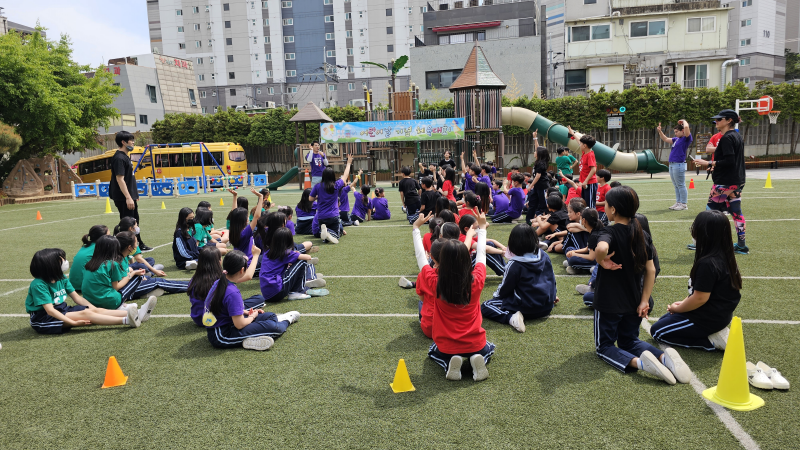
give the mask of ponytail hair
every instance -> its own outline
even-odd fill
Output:
[[[593,231],[602,229],[604,226],[603,222],[599,219],[599,214],[596,209],[590,208],[586,208],[581,212],[581,216],[587,224],[591,227]]]
[[[480,207],[480,211],[486,213],[489,211],[491,202],[491,191],[490,186],[483,182],[479,182],[475,185],[474,192],[478,198],[478,206]]]
[[[94,243],[102,236],[108,234],[108,227],[104,225],[93,225],[87,234],[83,236],[81,240],[83,244],[83,247],[87,247]]]
[[[239,272],[247,266],[247,257],[240,251],[234,250],[227,253],[224,258],[222,264],[223,271],[218,280],[216,288],[213,293],[208,309],[213,315],[219,315],[222,311],[223,301],[229,282],[227,278],[227,274],[235,274]]]
[[[366,185],[362,185],[361,188],[362,199],[362,203],[366,206],[370,205],[369,204],[369,201],[370,187]]]
[[[119,253],[121,258],[117,261],[121,261],[123,249],[126,249],[127,247],[134,246],[135,243],[138,248],[137,240],[136,236],[133,231],[122,231],[115,235],[119,243],[120,249]]]
[[[446,239],[437,239],[432,241],[430,252],[431,259],[435,261],[438,264],[440,260],[441,250],[443,246],[448,240]]]
[[[384,194],[384,189],[380,187],[378,187],[375,189],[375,193],[376,197],[377,197]]]
[[[241,234],[245,227],[249,226],[248,221],[248,213],[247,209],[241,207],[237,207],[230,212],[228,217],[230,221],[229,240],[233,246],[238,246],[241,239]]]
[[[480,201],[478,195],[471,191],[466,191],[463,198],[465,203],[465,207],[468,209],[472,209],[476,207],[480,208]]]
[[[121,232],[128,231],[132,230],[136,223],[136,219],[132,217],[125,217],[120,220],[118,225],[114,227],[113,234],[115,235]]]
[[[607,205],[615,208],[616,215],[629,219],[632,230],[630,241],[630,247],[634,261],[634,269],[635,273],[642,273],[647,263],[647,243],[641,223],[635,219],[636,213],[639,207],[639,201],[637,193],[630,186],[622,186],[610,189],[606,196]]]
[[[107,235],[99,237],[95,244],[95,249],[91,259],[85,264],[85,269],[91,272],[95,272],[97,270],[108,261],[112,261],[112,263],[121,261],[120,252],[120,244],[117,238],[114,236]]]
[[[429,230],[431,234],[431,242],[439,238],[441,233],[441,227],[445,222],[441,218],[437,217],[429,220]]]
[[[278,211],[275,211],[264,215],[259,218],[257,226],[257,231],[261,241],[262,249],[266,252],[270,247],[275,231],[280,228],[286,226],[286,215]]]

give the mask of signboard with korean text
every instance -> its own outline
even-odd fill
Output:
[[[447,119],[437,119],[394,121],[357,122],[327,123],[320,124],[321,143],[379,142],[439,140],[455,140],[464,138],[465,118],[449,118]]]

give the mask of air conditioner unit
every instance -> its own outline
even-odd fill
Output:
[[[673,66],[663,66],[662,69],[662,75],[672,75],[674,74],[674,70]]]
[[[659,82],[659,77],[648,77],[648,84],[658,84]]]
[[[364,107],[365,105],[365,100],[363,99],[354,99],[350,101],[350,103],[351,105],[357,107]]]
[[[265,107],[268,108],[275,108],[276,106],[275,102],[273,101],[269,101],[265,102]]]
[[[212,63],[213,64],[215,59],[214,56],[211,56],[210,59],[210,63]]]
[[[217,95],[216,91],[212,91],[212,97],[215,97]]]
[[[661,80],[661,84],[666,86],[671,85],[674,81],[674,76],[663,76]]]
[[[625,64],[623,64],[623,72],[625,73],[629,73],[629,65]]]
[[[210,10],[210,9],[207,5],[205,8],[205,12],[209,12]]]
[[[645,86],[647,83],[647,77],[636,77],[635,79],[635,83],[637,87]]]
[[[209,41],[208,43],[208,47],[212,47],[213,45],[213,43]]]

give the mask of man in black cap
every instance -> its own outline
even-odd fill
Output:
[[[745,242],[745,219],[741,210],[741,193],[745,184],[745,160],[743,139],[734,126],[741,121],[738,115],[734,110],[725,109],[712,118],[715,122],[716,128],[722,135],[710,161],[695,158],[695,164],[701,167],[706,167],[711,174],[713,182],[707,205],[707,209],[726,211],[733,217],[738,240],[734,247],[734,251],[739,254],[748,254],[749,250]],[[690,243],[689,248],[694,250],[694,245]]]

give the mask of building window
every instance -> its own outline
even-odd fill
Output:
[[[743,1],[742,2],[742,8],[752,6],[752,0],[745,0]]]
[[[281,5],[283,9],[284,8],[291,8],[292,6],[292,1],[282,1]]]
[[[208,47],[212,47],[213,46],[213,42],[210,38],[208,41]],[[213,57],[210,58],[210,59],[213,64]]]
[[[364,29],[359,29],[360,36],[363,37],[364,35]]]
[[[292,94],[296,94],[298,92],[298,88],[295,86],[291,86],[287,88],[287,92]]]
[[[287,19],[283,19],[283,25],[285,26],[289,26],[293,25],[293,18],[285,18]]]
[[[351,83],[353,82],[349,83],[348,84],[348,91],[354,91],[355,89],[355,83]]]
[[[579,70],[565,70],[564,74],[565,78],[565,88],[568,92],[570,90],[581,89],[586,89],[586,69],[581,69]]]
[[[354,54],[354,49],[352,48],[347,48],[347,55],[349,56],[353,56]]]
[[[666,34],[666,23],[663,19],[658,21],[651,21],[631,22],[630,29],[630,34],[631,38],[642,37],[664,35]]]
[[[438,89],[449,88],[461,73],[461,69],[457,69],[457,70],[426,72],[426,89],[430,90],[430,89],[434,88]]]
[[[268,1],[262,1],[262,9],[268,9]]]
[[[413,33],[413,25],[410,25],[408,26],[409,30],[409,34]]]
[[[346,38],[350,38],[354,37],[352,35],[352,30],[347,30],[346,33]]]
[[[749,85],[750,83],[750,77],[745,77],[740,79],[745,85]]]
[[[752,25],[752,23],[751,19],[741,20],[741,27],[747,27]]]
[[[390,44],[391,45],[387,45],[387,52],[394,52],[394,45]]]
[[[420,9],[420,13],[424,14],[424,13],[428,12],[427,6],[421,6]]]
[[[201,107],[201,112],[204,114],[208,113],[207,112],[207,108],[205,107]]]
[[[179,33],[183,33],[184,31],[184,27],[182,26],[178,26],[177,28]]]
[[[140,113],[139,118],[139,120],[140,124],[144,124],[147,125],[148,123],[147,115],[141,115]]]
[[[708,64],[699,64],[695,65],[684,65],[684,88],[691,88],[708,87]]]
[[[194,89],[188,89],[188,92],[191,106],[196,106],[196,101]]]
[[[231,21],[225,21],[224,23],[224,27],[227,28],[231,28]]]
[[[360,54],[365,54],[365,47],[361,46],[363,47],[360,47]]]
[[[254,26],[256,25],[256,19],[251,19],[251,25]]]
[[[332,92],[333,91],[337,91],[337,85],[328,85],[328,90]]]
[[[201,41],[195,41],[195,44],[196,48],[201,48],[202,44],[201,45]]]
[[[176,15],[178,16],[182,16],[183,14],[182,15],[182,10],[178,9],[180,10],[176,10]]]
[[[687,19],[687,33],[708,32],[715,32],[715,17],[711,16],[712,17],[692,18]]]
[[[294,41],[294,36],[284,36],[284,43],[293,43]]]
[[[325,38],[327,40],[335,40],[335,33],[326,33]]]
[[[263,92],[261,92],[261,88],[257,88],[256,90],[256,94],[260,94],[259,95]]]
[[[296,77],[297,75],[296,70],[287,70],[286,73],[286,77]]]
[[[200,97],[202,98],[206,98],[207,94],[206,92],[208,91],[200,91]]]
[[[215,80],[215,76],[216,74],[212,72],[211,75],[211,79],[214,80]]]
[[[743,47],[750,46],[751,44],[751,39],[749,38],[747,39],[742,39],[740,43],[740,46]]]
[[[392,16],[392,10],[391,8],[387,8],[386,11],[386,16]]]
[[[331,5],[333,4],[333,0],[324,0],[324,5]]]
[[[389,34],[393,34],[393,27],[386,27],[386,33]]]
[[[228,11],[230,10],[230,6],[229,3],[224,3],[223,5],[223,9],[224,11]]]
[[[195,23],[193,26],[193,28],[195,31],[199,31],[200,29],[200,25],[199,23]]]
[[[750,65],[750,58],[741,58],[740,61],[740,66],[746,66]]]
[[[331,58],[332,57],[336,57],[336,51],[334,50],[327,50],[326,53],[327,57]]]
[[[285,60],[295,60],[296,58],[296,54],[294,53],[285,53]]]
[[[345,13],[345,20],[351,20],[352,17],[352,13]]]
[[[478,41],[485,41],[485,31],[481,31],[477,32],[463,33],[447,35],[442,35],[438,36],[439,40],[439,45],[455,44],[467,42],[473,42],[476,36]]]
[[[155,86],[150,85],[146,85],[146,90],[152,104],[153,103],[157,103],[156,88]]]
[[[227,55],[227,62],[234,62],[234,56],[232,55]]]
[[[198,74],[197,77],[198,77],[198,81],[204,81],[204,74]]]
[[[324,22],[329,23],[335,22],[334,21],[334,16],[332,15],[328,15],[324,16]]]
[[[358,11],[359,17],[359,18],[363,18],[363,11]]]
[[[269,44],[270,42],[270,36],[265,36],[264,39],[264,43]]]
[[[597,2],[597,0],[584,0],[584,4],[596,4]]]
[[[273,87],[269,87],[268,90],[268,94],[273,95],[274,95],[274,89]]]
[[[347,65],[347,69],[348,73],[354,73],[354,67],[351,65],[349,65],[348,67]]]
[[[235,79],[235,72],[229,72],[229,79]]]
[[[231,89],[229,90],[230,96],[236,96],[236,89]]]
[[[196,60],[198,65],[200,65],[204,64],[204,58],[202,57],[198,57]]]
[[[179,49],[185,49],[186,47],[185,43],[179,43]]]
[[[272,54],[270,53],[266,53],[265,56],[265,60],[268,61],[272,61]]]
[[[232,45],[232,38],[226,38],[226,45]]]
[[[273,71],[271,70],[267,70],[265,73],[265,77],[268,78],[273,78]]]
[[[258,58],[259,54],[257,53],[254,54],[254,59],[257,60],[258,60]]]
[[[192,9],[192,13],[196,14],[199,13],[199,7],[197,6],[193,6]]]

